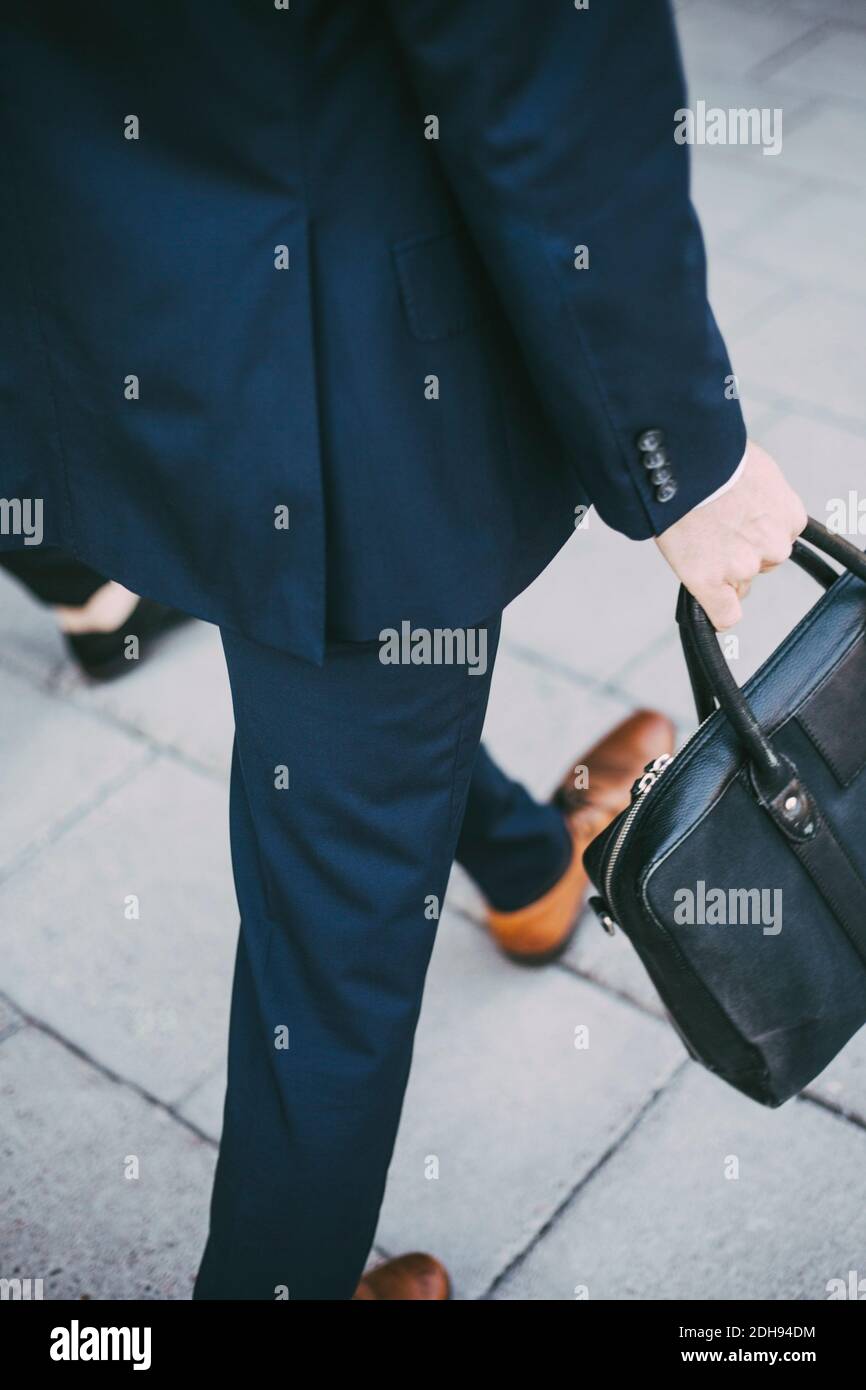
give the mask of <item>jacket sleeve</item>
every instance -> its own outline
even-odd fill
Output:
[[[675,141],[675,114],[686,101],[676,36],[666,0],[592,0],[587,10],[567,0],[383,0],[425,115],[436,115],[440,127],[434,149],[515,330],[541,402],[587,494],[609,525],[636,539],[657,535],[730,479],[744,454],[746,435],[728,356],[706,298],[706,265],[701,231],[689,197],[688,150]]]

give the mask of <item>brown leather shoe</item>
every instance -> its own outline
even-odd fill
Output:
[[[587,846],[630,802],[631,787],[651,761],[673,751],[675,731],[671,721],[660,713],[641,709],[619,724],[587,753],[575,760],[551,798],[563,813],[571,833],[573,852],[568,868],[554,886],[540,898],[518,910],[507,912],[488,909],[487,919],[491,934],[504,952],[521,963],[540,964],[555,958],[565,949],[573,932],[589,882],[581,860]],[[585,766],[588,772],[586,789],[575,788],[575,768]]]
[[[443,1301],[450,1298],[450,1279],[443,1265],[432,1256],[415,1252],[387,1260],[364,1274],[352,1300],[401,1301],[420,1300]]]

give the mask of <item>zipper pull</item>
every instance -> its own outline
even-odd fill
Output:
[[[665,753],[648,763],[642,775],[633,785],[631,791],[632,800],[643,795],[654,785],[660,775],[672,760],[672,754]]]
[[[604,930],[611,936],[615,934],[617,924],[610,911],[607,904],[603,898],[599,896],[592,896],[589,900],[589,905],[594,912]]]

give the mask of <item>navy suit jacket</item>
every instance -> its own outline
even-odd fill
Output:
[[[574,509],[589,499],[611,525],[635,539],[659,533],[729,478],[745,450],[742,413],[725,388],[731,367],[706,299],[703,242],[689,199],[687,150],[674,142],[674,111],[686,103],[675,36],[665,0],[594,0],[587,11],[562,0],[276,0],[87,0],[4,0],[0,71],[0,309],[0,498],[42,499],[45,539],[137,590],[318,662],[327,636],[365,640],[406,618],[427,626],[471,624],[497,611],[546,565],[574,529]],[[676,491],[656,486],[635,438],[646,429],[662,429]],[[0,546],[21,545],[5,524]]]

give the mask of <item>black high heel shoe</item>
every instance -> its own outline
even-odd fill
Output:
[[[72,654],[85,673],[95,679],[104,680],[116,678],[135,668],[138,661],[126,656],[128,637],[135,636],[138,640],[139,660],[149,654],[155,640],[174,628],[190,620],[188,615],[146,598],[140,598],[128,618],[117,628],[108,632],[96,632],[80,634],[64,634],[67,644]]]

